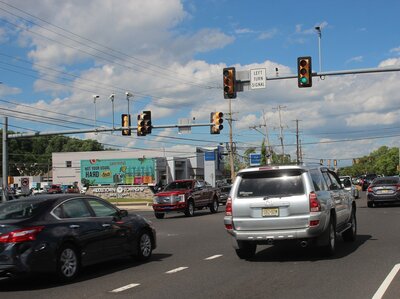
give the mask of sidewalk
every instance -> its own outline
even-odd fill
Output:
[[[138,210],[151,211],[153,210],[152,205],[152,203],[148,202],[122,202],[120,203],[112,203],[115,205],[120,209],[131,210]]]

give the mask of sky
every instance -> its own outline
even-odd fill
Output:
[[[251,69],[265,68],[269,79],[297,74],[297,57],[312,56],[313,72],[328,72],[374,68],[400,68],[400,1],[300,1],[150,0],[84,0],[0,0],[0,123],[7,117],[10,131],[19,132],[61,132],[99,127],[110,128],[121,124],[121,114],[130,111],[134,126],[137,114],[145,110],[151,110],[153,126],[174,125],[183,120],[198,124],[210,123],[210,112],[220,111],[225,114],[224,128],[219,135],[211,135],[208,126],[193,127],[190,134],[178,134],[178,128],[157,128],[145,137],[121,136],[122,132],[72,135],[71,137],[96,139],[109,148],[146,152],[150,151],[169,156],[190,154],[196,146],[210,147],[229,142],[229,100],[223,99],[222,72],[224,67],[235,67],[238,75],[247,77]],[[246,88],[232,101],[233,139],[239,154],[252,147],[259,151],[265,135],[274,152],[282,153],[281,138],[285,153],[296,158],[296,119],[299,125],[299,136],[304,162],[316,162],[336,159],[339,166],[351,165],[352,159],[367,155],[381,146],[398,147],[400,138],[400,73],[396,72],[314,77],[312,88],[297,88],[297,79],[267,80],[267,88],[255,90]],[[320,39],[315,29],[316,25],[322,29]],[[134,95],[127,101],[126,92]],[[114,103],[109,99],[114,94]]]

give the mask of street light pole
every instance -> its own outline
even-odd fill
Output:
[[[99,95],[93,95],[94,107],[94,127],[96,127],[97,126],[96,121],[97,114],[96,109],[96,100],[99,99]]]
[[[318,43],[319,59],[319,72],[322,72],[322,66],[321,49],[321,41],[322,35],[321,28],[322,27],[319,26],[315,27],[315,29],[317,31],[318,37]]]
[[[115,94],[111,94],[110,97],[109,97],[112,103],[112,117],[113,129],[115,129],[114,113],[114,102]]]
[[[129,116],[130,112],[130,107],[129,106],[130,102],[130,98],[133,97],[133,94],[132,94],[128,92],[126,92],[126,97],[128,104],[128,112],[127,112]]]

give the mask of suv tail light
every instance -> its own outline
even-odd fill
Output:
[[[397,184],[396,187],[397,187],[397,191],[400,191],[400,184]]]
[[[226,204],[226,214],[224,215],[228,216],[232,216],[232,201],[231,197],[228,197]]]
[[[35,226],[37,227],[32,227],[15,230],[5,234],[1,235],[0,236],[0,243],[18,243],[35,240],[38,233],[43,230],[44,226]]]
[[[374,186],[370,185],[367,190],[367,192],[372,193],[373,192],[372,187]]]
[[[317,197],[317,194],[314,192],[310,192],[309,197],[310,211],[313,212],[320,212],[321,210],[321,206],[320,202]]]

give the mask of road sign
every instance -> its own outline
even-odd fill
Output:
[[[26,194],[30,193],[29,192],[29,178],[21,178],[21,193]]]
[[[250,88],[253,89],[261,89],[266,88],[266,69],[264,68],[259,68],[261,69],[256,69],[250,70]]]
[[[261,165],[261,154],[259,153],[253,153],[249,155],[250,159],[250,166],[257,166]]]

